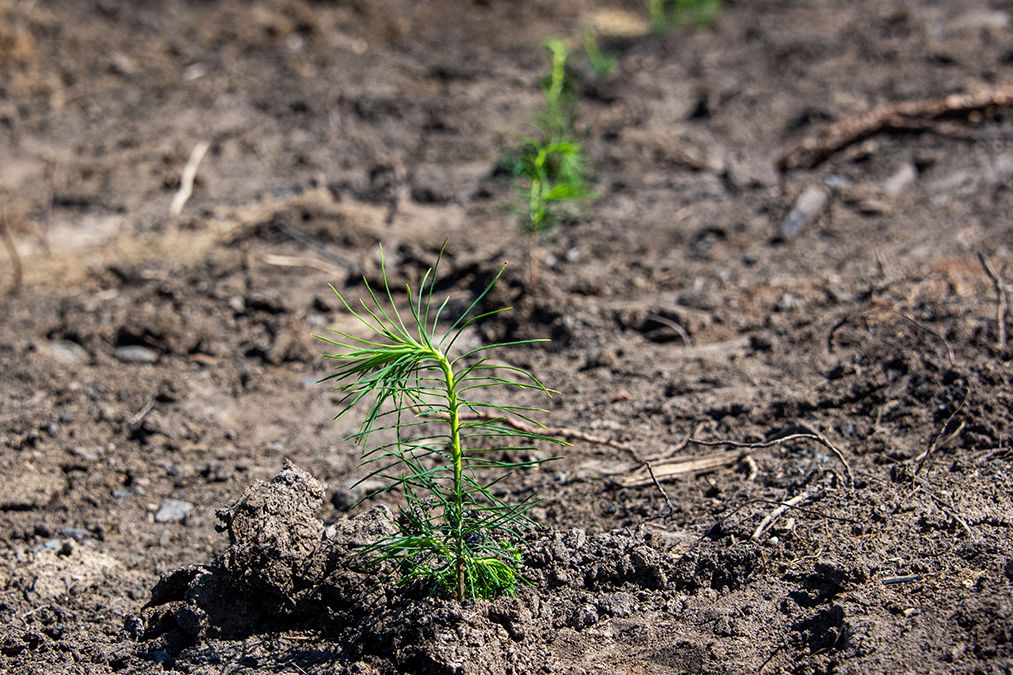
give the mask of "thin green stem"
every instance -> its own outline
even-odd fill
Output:
[[[451,526],[454,533],[458,599],[463,601],[465,590],[465,541],[463,529],[463,499],[464,495],[463,476],[463,451],[460,435],[460,422],[458,394],[452,365],[449,359],[440,351],[434,349],[434,358],[438,361],[445,378],[449,419],[451,427],[450,435],[451,445],[451,458],[453,465],[453,500],[450,512]]]

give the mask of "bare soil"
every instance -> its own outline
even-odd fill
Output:
[[[1012,3],[1004,1],[726,1],[716,26],[653,36],[636,25],[641,2],[177,1],[0,2],[0,212],[24,261],[24,281],[0,300],[0,670],[13,673],[288,672],[330,673],[1009,672],[1013,665],[1012,348],[1002,344],[996,289],[978,258],[984,255],[1004,292],[1013,273],[1013,118],[999,106],[922,129],[871,134],[810,170],[777,171],[781,153],[815,131],[883,104],[966,93],[1013,82]],[[418,279],[446,239],[450,240],[441,291],[469,300],[505,259],[513,261],[492,302],[513,304],[514,312],[477,326],[468,341],[548,335],[554,341],[505,354],[559,390],[548,422],[605,442],[575,440],[563,459],[510,479],[506,494],[543,496],[525,554],[527,585],[517,597],[463,605],[395,590],[389,571],[366,575],[348,563],[349,551],[383,532],[398,499],[355,508],[358,456],[320,378],[328,371],[313,333],[350,324],[327,285],[358,295],[360,274],[377,277],[379,241],[397,280]],[[617,70],[602,80],[576,58],[581,123],[598,198],[541,243],[539,284],[528,284],[511,179],[499,166],[504,149],[524,135],[537,114],[547,36],[575,37],[596,21]],[[201,140],[212,144],[181,217],[168,215],[186,158]],[[774,235],[807,188],[824,189],[827,203],[787,242]],[[0,283],[10,284],[11,258],[0,252]]]

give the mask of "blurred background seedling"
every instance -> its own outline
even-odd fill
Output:
[[[528,370],[489,360],[489,354],[510,346],[547,341],[527,340],[485,345],[455,352],[457,341],[470,326],[510,308],[481,312],[476,309],[501,277],[503,267],[449,327],[439,325],[450,298],[437,305],[433,297],[441,255],[420,282],[417,292],[407,285],[407,312],[397,309],[380,248],[383,289],[377,293],[364,278],[368,301],[363,299],[356,310],[332,287],[344,307],[358,320],[364,336],[333,330],[338,339],[320,338],[344,350],[325,356],[338,362],[337,372],[328,377],[340,394],[338,418],[349,413],[361,402],[367,407],[359,430],[349,437],[363,448],[362,464],[370,470],[360,482],[379,481],[384,485],[370,496],[398,490],[405,500],[395,524],[397,531],[361,549],[360,554],[375,562],[395,562],[400,572],[400,584],[451,594],[461,601],[512,593],[523,580],[520,573],[522,531],[533,523],[526,514],[538,501],[532,497],[513,504],[494,494],[494,487],[515,471],[533,468],[548,459],[536,458],[534,442],[567,443],[529,429],[545,428],[532,417],[547,411],[534,406],[501,403],[499,393],[529,390],[552,395]]]
[[[721,0],[647,0],[647,6],[650,17],[650,23],[652,31],[657,34],[663,34],[674,28],[689,26],[707,27],[713,25],[717,18],[721,8]]]
[[[551,55],[550,71],[542,86],[544,94],[544,107],[539,116],[535,135],[525,140],[508,160],[524,199],[521,211],[521,228],[527,240],[527,266],[529,284],[537,285],[539,274],[536,247],[538,239],[568,216],[573,215],[576,203],[592,195],[586,184],[586,168],[583,149],[576,127],[578,109],[567,70],[568,49],[560,39],[549,39],[545,44]]]
[[[602,50],[596,34],[593,30],[585,30],[582,35],[581,39],[584,52],[590,64],[595,75],[599,79],[603,79],[611,75],[615,68],[617,62],[616,58],[605,54]]]

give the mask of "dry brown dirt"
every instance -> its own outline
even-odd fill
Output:
[[[924,129],[872,134],[811,170],[776,171],[780,154],[813,131],[884,104],[974,91],[1013,82],[1012,4],[1000,0],[727,1],[715,26],[654,36],[637,28],[641,2],[431,1],[0,1],[0,212],[24,261],[24,283],[0,299],[0,671],[15,673],[328,673],[1009,672],[1013,665],[1012,349],[1000,344],[996,289],[978,259],[984,255],[1006,292],[1011,278],[1013,127],[1009,109],[992,108]],[[398,499],[355,508],[358,455],[321,379],[328,371],[313,333],[350,324],[327,284],[357,297],[360,272],[376,279],[380,241],[397,281],[418,279],[446,240],[450,240],[440,292],[470,299],[504,260],[514,261],[493,299],[516,308],[475,328],[468,341],[547,335],[554,341],[504,354],[558,389],[548,422],[610,442],[575,441],[563,459],[509,479],[507,495],[541,495],[523,569],[531,582],[517,597],[463,605],[395,590],[388,573],[365,574],[348,565],[349,551],[383,532]],[[614,74],[599,80],[576,58],[580,121],[597,197],[542,243],[540,285],[527,284],[503,150],[525,134],[538,109],[546,36],[575,37],[606,10]],[[820,213],[789,241],[776,241],[776,228],[808,187],[829,195]],[[189,153],[202,140],[211,144],[181,218],[168,210]],[[10,284],[11,258],[0,251],[0,284]],[[793,505],[757,534],[766,517],[795,497]],[[663,493],[638,459],[650,459]]]

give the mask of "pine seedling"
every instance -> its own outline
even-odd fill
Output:
[[[398,565],[402,585],[420,585],[436,592],[450,592],[460,601],[512,593],[523,579],[519,574],[521,531],[533,524],[526,513],[538,502],[532,497],[514,504],[502,496],[496,486],[513,472],[531,468],[549,459],[533,457],[535,441],[567,445],[547,434],[523,430],[545,428],[532,417],[546,411],[537,407],[501,403],[489,393],[528,390],[552,396],[533,374],[521,368],[490,361],[489,354],[506,347],[547,341],[534,339],[486,345],[465,350],[454,350],[459,338],[471,326],[510,308],[481,312],[477,309],[502,275],[505,265],[458,317],[441,325],[450,298],[436,304],[433,296],[442,253],[415,290],[407,286],[407,311],[399,310],[389,284],[381,246],[382,291],[376,292],[364,278],[368,300],[362,299],[355,310],[333,286],[336,295],[368,335],[361,337],[335,330],[338,338],[320,338],[343,350],[325,357],[337,361],[337,370],[329,377],[340,396],[338,418],[349,413],[361,403],[366,408],[360,428],[349,437],[362,447],[362,464],[370,469],[360,483],[368,480],[383,483],[372,495],[398,490],[405,500],[395,524],[396,533],[365,546],[359,553],[376,562],[390,561]]]

